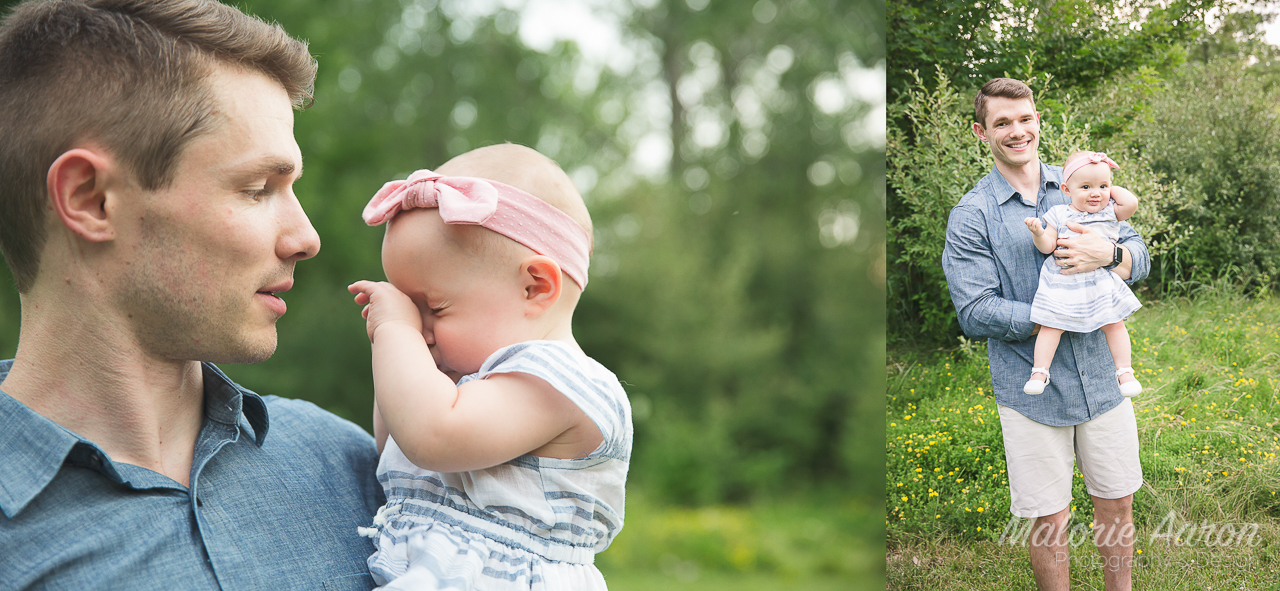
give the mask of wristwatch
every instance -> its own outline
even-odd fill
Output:
[[[1123,249],[1118,242],[1113,241],[1114,251],[1112,263],[1103,267],[1105,270],[1111,270],[1118,266],[1123,260]]]

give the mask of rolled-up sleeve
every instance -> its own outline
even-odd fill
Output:
[[[942,256],[942,266],[960,325],[965,334],[975,338],[992,338],[1005,341],[1021,341],[1030,337],[1035,325],[1030,320],[1031,304],[1005,298],[1001,286],[998,264],[991,247],[986,218],[978,208],[959,205],[952,209],[948,219],[945,244]],[[1135,253],[1135,275],[1138,268],[1138,259]]]
[[[1144,279],[1149,275],[1151,261],[1149,253],[1141,236],[1126,222],[1122,222],[1120,226],[1119,243],[1127,248],[1133,260],[1129,279],[1125,280],[1128,285]]]

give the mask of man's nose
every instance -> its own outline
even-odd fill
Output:
[[[295,195],[290,191],[289,199],[283,204],[284,210],[280,218],[281,232],[277,245],[277,256],[282,259],[295,261],[308,259],[314,257],[320,249],[320,239],[316,231]]]

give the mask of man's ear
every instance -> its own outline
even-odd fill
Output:
[[[558,264],[548,257],[541,255],[534,255],[522,261],[520,270],[526,302],[534,313],[541,313],[552,307],[558,300],[562,294],[563,282],[561,270]]]
[[[107,179],[114,174],[115,161],[101,152],[83,148],[75,148],[64,153],[49,167],[47,178],[47,189],[50,202],[62,224],[83,239],[93,242],[104,242],[115,238],[115,229],[110,218],[107,189]]]
[[[988,141],[983,125],[979,123],[975,122],[972,125],[972,131],[975,136],[979,139],[984,142]]]

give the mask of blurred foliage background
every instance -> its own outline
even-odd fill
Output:
[[[697,571],[751,571],[848,579],[881,572],[883,455],[885,232],[884,206],[885,5],[871,0],[632,0],[561,2],[533,0],[250,0],[236,5],[308,41],[320,64],[314,106],[296,116],[296,134],[307,170],[295,188],[324,244],[318,257],[298,265],[276,356],[261,365],[224,367],[233,378],[258,392],[308,399],[369,429],[372,399],[369,348],[359,311],[344,287],[358,278],[380,279],[381,228],[365,227],[359,211],[380,185],[482,145],[509,141],[533,147],[561,163],[586,197],[596,228],[591,282],[576,315],[575,334],[582,347],[623,379],[634,407],[636,437],[628,487],[635,504],[610,566],[653,570],[705,589],[715,585]],[[0,347],[13,354],[20,314],[15,289],[0,293]],[[733,516],[682,521],[671,515]],[[774,507],[756,514],[742,507]],[[659,524],[681,522],[678,532]],[[864,546],[873,560],[859,561]]]

